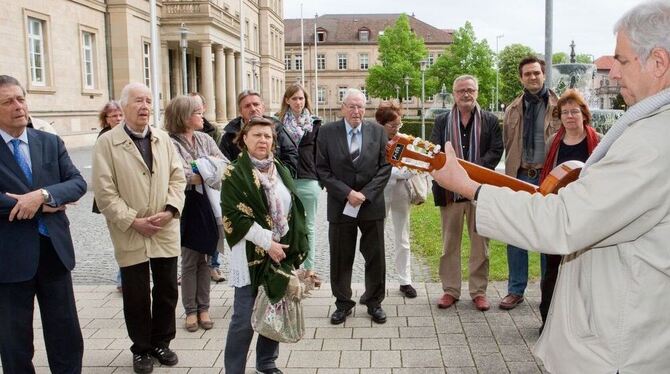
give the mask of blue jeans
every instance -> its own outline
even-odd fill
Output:
[[[224,353],[224,365],[226,373],[231,374],[244,374],[246,365],[246,360],[249,349],[254,333],[251,324],[251,318],[255,297],[252,293],[252,287],[249,285],[235,289],[234,298],[233,312],[226,340],[226,345]],[[256,349],[256,369],[261,371],[276,368],[276,360],[279,354],[279,342],[267,338],[263,336],[259,335],[257,340]]]
[[[209,263],[210,268],[214,269],[218,269],[220,267],[219,258],[219,254],[218,250],[214,252],[214,254],[210,256],[210,265]]]
[[[508,293],[518,295],[523,295],[527,286],[528,278],[528,251],[524,249],[508,244],[507,248],[508,270],[509,274],[508,287]],[[537,185],[539,184],[539,173],[534,178],[530,178],[527,173],[518,172],[517,179]],[[541,261],[541,268],[543,273],[545,259],[542,256]]]

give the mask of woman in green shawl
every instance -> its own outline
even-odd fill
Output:
[[[229,279],[229,285],[235,288],[233,313],[228,332],[224,357],[226,373],[241,374],[245,371],[247,354],[254,332],[251,325],[251,315],[258,287],[262,285],[271,302],[277,302],[284,296],[292,269],[297,269],[304,260],[309,248],[305,227],[305,215],[303,207],[295,193],[295,186],[288,170],[274,157],[273,152],[276,137],[273,121],[260,117],[254,117],[243,126],[235,141],[243,152],[226,170],[222,190],[222,212],[226,239],[232,250]],[[276,366],[280,343],[259,335],[256,347],[256,370],[261,373],[282,373]]]

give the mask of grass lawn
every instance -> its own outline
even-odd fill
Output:
[[[434,206],[432,195],[429,195],[425,204],[411,207],[410,230],[411,249],[413,253],[424,258],[431,270],[433,280],[439,281],[438,273],[440,256],[442,255],[442,235],[439,208]],[[490,254],[489,280],[506,280],[508,276],[506,249],[506,244],[495,240],[490,240],[489,246]],[[461,258],[462,274],[464,280],[468,278],[468,261],[470,250],[470,244],[467,232],[467,225],[464,225],[464,231],[461,244],[462,252]],[[540,265],[539,253],[531,252],[529,258],[529,279],[539,279]]]

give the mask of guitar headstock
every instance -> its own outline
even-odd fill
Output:
[[[442,167],[446,161],[445,154],[440,151],[440,146],[410,135],[398,133],[386,144],[386,153],[388,162],[393,166],[401,168],[402,167],[428,172]]]

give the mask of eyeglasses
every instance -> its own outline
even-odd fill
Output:
[[[394,128],[400,128],[404,125],[402,124],[404,123],[400,122],[396,124],[393,124],[389,122],[385,124],[388,126]]]
[[[461,90],[456,90],[456,93],[461,96],[466,94],[473,95],[478,91],[475,89],[459,89]]]
[[[359,105],[350,104],[348,105],[344,105],[345,108],[350,111],[358,111],[366,109],[364,107]]]
[[[580,109],[572,109],[570,110],[563,110],[560,112],[561,116],[565,116],[572,115],[573,117],[579,115],[583,114],[582,113]]]

